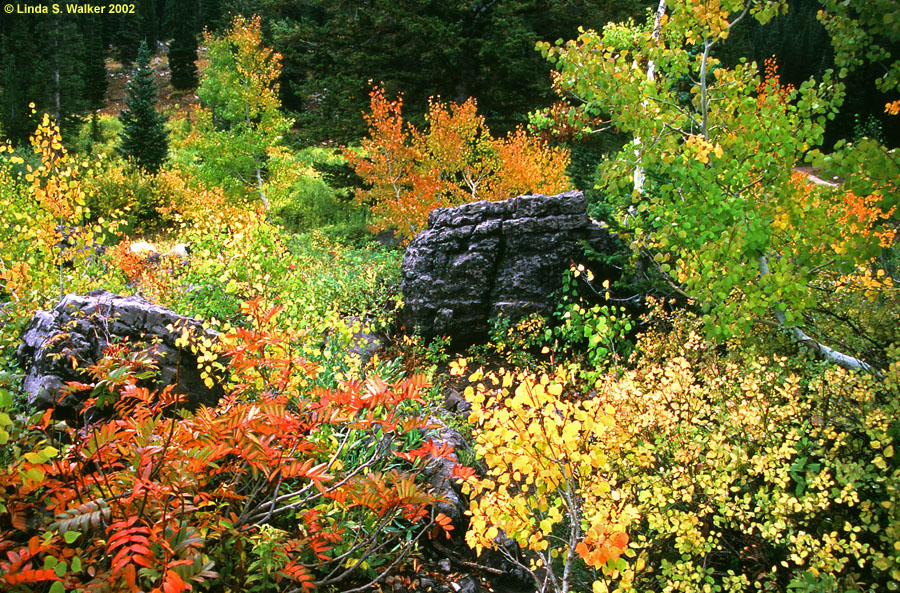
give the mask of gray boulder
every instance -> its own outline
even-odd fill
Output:
[[[190,328],[204,338],[218,340],[217,333],[203,328],[198,321],[181,316],[166,308],[153,304],[138,296],[120,296],[99,289],[84,296],[72,294],[66,296],[50,311],[38,311],[26,329],[23,340],[17,351],[18,362],[26,371],[24,387],[29,405],[35,409],[54,408],[58,417],[70,419],[75,417],[82,401],[89,396],[89,392],[65,392],[66,384],[71,381],[88,383],[91,379],[85,369],[101,359],[108,345],[127,341],[134,348],[146,348],[159,369],[154,377],[141,384],[153,389],[160,389],[167,385],[176,385],[176,392],[185,395],[183,406],[193,409],[202,405],[215,405],[223,395],[223,388],[216,382],[211,389],[205,385],[197,366],[197,354],[175,345],[183,326]]]
[[[514,321],[533,313],[549,315],[555,307],[554,294],[560,287],[563,273],[571,263],[586,263],[583,244],[587,244],[595,251],[610,253],[618,248],[618,241],[606,228],[586,215],[586,202],[581,192],[569,192],[553,196],[536,195],[521,196],[498,202],[481,201],[455,207],[436,209],[429,214],[428,228],[417,235],[408,247],[403,261],[401,287],[405,303],[401,316],[402,323],[410,330],[415,329],[427,338],[444,335],[463,340],[480,338],[489,327],[489,320],[501,313]]]

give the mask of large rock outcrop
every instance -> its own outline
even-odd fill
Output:
[[[445,335],[464,340],[479,338],[488,328],[490,319],[501,313],[511,319],[519,319],[532,313],[551,314],[555,305],[553,295],[560,288],[563,271],[572,263],[585,262],[583,242],[596,251],[608,253],[617,248],[617,241],[602,224],[586,216],[586,202],[581,192],[570,192],[553,196],[535,195],[517,197],[494,203],[482,201],[455,207],[436,209],[429,214],[428,228],[416,236],[407,249],[402,266],[402,290],[405,303],[401,320],[408,329],[416,329],[426,337]]]
[[[110,344],[128,342],[134,349],[146,348],[158,367],[154,377],[142,383],[157,390],[163,386],[176,384],[176,392],[185,395],[184,407],[195,408],[202,404],[215,405],[224,393],[217,383],[211,388],[206,387],[197,367],[197,355],[186,348],[180,348],[175,344],[183,326],[208,339],[217,340],[216,333],[204,329],[198,321],[181,316],[166,308],[153,304],[138,296],[123,297],[99,289],[85,296],[71,294],[66,296],[50,311],[37,311],[27,328],[16,355],[26,372],[24,387],[29,405],[36,409],[54,408],[59,417],[73,419],[81,402],[89,396],[89,392],[64,392],[68,381],[87,382],[91,379],[84,369],[100,360]]]

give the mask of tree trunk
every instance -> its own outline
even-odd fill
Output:
[[[642,140],[638,135],[633,140],[634,152],[636,159],[636,164],[633,176],[633,185],[635,194],[641,195],[644,189],[645,175],[644,169],[641,163],[641,158]],[[661,21],[666,9],[666,0],[660,0],[657,8],[652,35],[654,41],[658,40],[661,34]],[[647,78],[650,82],[655,81],[655,62],[649,59],[647,70]],[[642,102],[646,105],[646,99]]]

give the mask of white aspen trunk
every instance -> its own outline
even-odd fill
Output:
[[[269,203],[265,194],[264,183],[260,166],[257,158],[256,170],[257,190],[258,188],[259,195],[262,202],[267,213],[269,209]]]
[[[797,342],[821,358],[849,370],[872,372],[878,374],[870,365],[861,360],[833,349],[815,340],[798,327],[787,325],[785,313],[776,307],[773,311],[779,326],[787,330]],[[761,277],[770,274],[768,265],[767,256],[759,256],[758,263]]]
[[[639,136],[635,136],[633,141],[636,164],[633,175],[633,186],[635,194],[642,195],[644,188],[645,176],[645,172],[641,162],[642,141]],[[656,13],[652,37],[654,41],[658,40],[661,34],[661,21],[666,9],[666,0],[660,0]],[[652,82],[655,81],[655,63],[652,59],[648,61],[647,74],[647,79]],[[648,101],[644,100],[641,106],[646,106]]]

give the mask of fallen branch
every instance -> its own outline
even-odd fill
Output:
[[[771,327],[787,330],[797,342],[812,352],[815,356],[849,370],[853,370],[869,372],[878,375],[877,371],[869,364],[855,357],[842,353],[819,342],[811,337],[798,327],[787,325],[785,312],[775,307],[774,312],[777,323],[761,319],[756,320]],[[761,277],[770,273],[766,256],[762,255],[758,260]]]
[[[474,562],[463,560],[460,556],[458,552],[445,547],[434,539],[430,544],[433,547],[439,552],[443,554],[453,563],[464,567],[483,571],[497,575],[503,575],[507,574],[506,571],[490,567]]]

